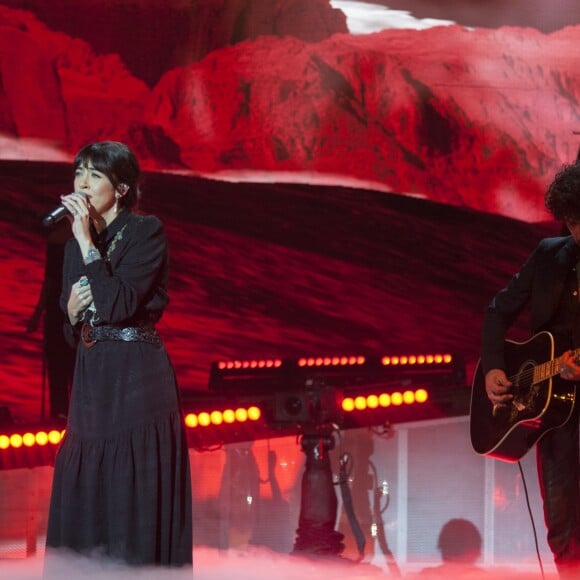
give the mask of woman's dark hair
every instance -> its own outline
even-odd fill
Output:
[[[559,170],[554,179],[548,188],[545,195],[545,205],[555,219],[560,221],[567,219],[580,220],[580,163],[565,165]]]
[[[136,207],[141,194],[139,186],[140,170],[139,162],[131,149],[123,143],[114,141],[103,141],[87,145],[78,152],[73,163],[74,172],[80,167],[88,167],[89,163],[98,171],[106,175],[116,190],[121,183],[129,186],[126,194],[119,199],[119,205],[131,209]]]

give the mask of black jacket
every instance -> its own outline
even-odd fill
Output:
[[[493,299],[486,311],[483,322],[481,362],[484,373],[493,368],[505,369],[503,346],[507,331],[522,311],[529,305],[530,311],[530,325],[532,334],[545,330],[550,331],[550,326],[559,303],[566,279],[577,258],[578,247],[571,236],[543,239],[518,272],[510,281]]]

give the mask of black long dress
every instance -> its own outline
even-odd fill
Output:
[[[83,554],[102,554],[108,558],[133,565],[158,565],[172,567],[192,567],[192,543],[191,487],[188,452],[174,371],[163,345],[137,341],[103,340],[90,347],[79,341],[66,433],[56,458],[47,535],[47,548],[65,548]],[[152,326],[159,320],[168,301],[166,290],[168,264],[166,239],[162,223],[155,216],[139,216],[124,209],[95,240],[103,258],[84,266],[77,240],[71,238],[65,249],[61,305],[65,311],[72,284],[83,275],[88,276],[94,299],[92,307],[85,315],[94,325],[135,326]],[[72,331],[78,336],[79,327]]]

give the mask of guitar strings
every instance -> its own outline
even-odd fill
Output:
[[[529,379],[533,379],[534,374],[534,370],[533,369],[531,370],[523,371],[514,375],[507,377],[509,381],[513,383],[513,382],[520,381],[523,379],[527,380]]]
[[[534,367],[525,370],[508,377],[507,377],[510,382],[521,381],[522,379],[526,380],[533,380],[535,372],[538,367],[534,366]],[[543,363],[543,365],[552,366],[550,373],[545,377],[541,380],[546,380],[552,376],[558,374],[558,372],[553,372],[555,367],[559,365],[560,358],[554,359],[548,363]]]

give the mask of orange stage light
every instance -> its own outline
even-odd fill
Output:
[[[367,409],[376,409],[380,407],[386,408],[392,405],[396,406],[417,404],[424,403],[428,400],[428,393],[424,388],[419,388],[415,390],[406,390],[402,393],[398,391],[389,393],[371,394],[367,396],[360,395],[354,398],[348,396],[343,399],[341,407],[347,413],[355,411],[363,411]]]

